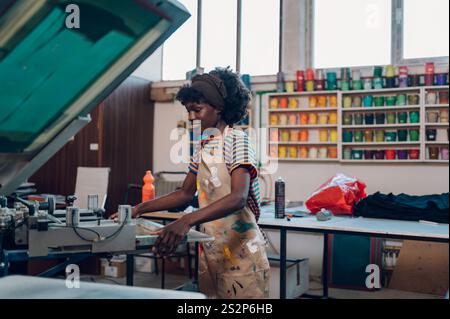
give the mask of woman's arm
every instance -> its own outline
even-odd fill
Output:
[[[184,181],[181,189],[159,198],[141,203],[133,207],[132,217],[134,218],[139,217],[142,213],[167,210],[179,207],[186,204],[190,202],[195,194],[196,190],[196,175],[189,171]],[[110,216],[111,220],[117,217],[117,213]]]
[[[174,251],[191,227],[197,225],[222,218],[243,208],[246,204],[250,186],[250,173],[245,167],[239,167],[232,172],[231,179],[231,193],[219,200],[195,212],[186,215],[153,234],[159,234],[159,238],[155,244],[154,251],[160,255],[168,255]]]

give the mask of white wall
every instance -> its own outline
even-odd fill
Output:
[[[161,46],[135,70],[132,76],[139,77],[151,81],[162,81],[162,46]]]

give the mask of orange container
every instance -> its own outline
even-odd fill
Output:
[[[296,146],[290,146],[289,149],[289,158],[297,158],[298,156],[298,147]]]
[[[279,130],[277,129],[271,129],[270,132],[270,141],[274,142],[278,142],[279,140]]]
[[[303,125],[307,125],[308,123],[308,118],[309,118],[307,113],[301,113],[300,116],[300,124]]]
[[[278,149],[278,157],[281,158],[287,158],[287,147],[285,146],[279,146]]]
[[[318,116],[317,113],[312,113],[310,114],[309,115],[309,119],[308,123],[311,125],[316,125],[318,120]]]
[[[271,114],[270,117],[270,125],[278,125],[278,115],[276,114]]]
[[[298,142],[299,140],[299,130],[291,130],[290,133],[290,141],[293,142]]]
[[[324,108],[327,107],[327,96],[319,96],[318,101],[318,107]]]
[[[337,155],[337,147],[329,147],[328,150],[328,157],[331,158],[335,158],[339,157]]]
[[[274,98],[270,98],[269,105],[270,109],[277,109],[279,106],[279,102],[278,98],[272,97]]]
[[[311,96],[310,98],[309,96],[308,103],[308,107],[311,108],[316,108],[318,103],[318,101],[317,97],[313,96]]]
[[[154,180],[154,178],[150,170],[148,170],[143,178],[144,186],[143,184],[142,191],[142,202],[150,201],[151,200],[155,199],[155,188],[153,184]]]
[[[293,113],[295,114],[290,114],[288,118],[288,121],[289,125],[297,125],[298,123],[298,114]]]
[[[333,112],[331,114],[330,112],[329,119],[329,124],[337,124],[337,113]]]
[[[288,107],[288,98],[286,97],[281,97],[279,101],[279,108],[282,109],[287,109]]]
[[[330,107],[335,108],[337,107],[337,96],[330,96],[329,101]]]
[[[321,115],[320,113],[318,117],[319,119],[319,124],[323,124],[322,125],[330,123],[329,122],[329,114],[327,113],[321,113]]]
[[[302,158],[308,158],[308,156],[309,152],[307,147],[300,147],[299,152],[299,157]]]
[[[309,140],[309,134],[308,130],[301,130],[299,134],[300,141],[303,142],[308,142]]]
[[[299,105],[297,98],[289,98],[289,102],[288,102],[290,110],[291,109],[297,109],[298,107],[298,103]]]

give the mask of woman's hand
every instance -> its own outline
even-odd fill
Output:
[[[183,239],[185,235],[190,231],[190,225],[185,216],[171,223],[165,227],[158,230],[158,231],[151,233],[153,235],[160,235],[156,242],[153,248],[153,252],[158,256],[163,257],[167,256],[173,253],[177,248]]]

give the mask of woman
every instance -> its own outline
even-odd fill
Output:
[[[265,251],[265,242],[257,223],[259,215],[259,187],[254,152],[245,133],[231,127],[246,116],[250,96],[249,92],[237,75],[227,68],[194,77],[191,85],[184,86],[177,94],[177,98],[187,109],[190,120],[200,124],[201,132],[207,133],[208,138],[201,141],[200,147],[191,159],[188,174],[181,189],[166,196],[137,205],[133,209],[134,218],[145,212],[159,211],[181,206],[191,201],[196,191],[198,191],[200,209],[181,218],[158,231],[159,238],[154,247],[155,254],[166,256],[173,252],[192,226],[202,225],[200,230],[216,238],[213,242],[200,244],[199,255],[199,279],[200,291],[213,298],[268,298],[269,263]],[[219,133],[211,135],[214,130]]]

